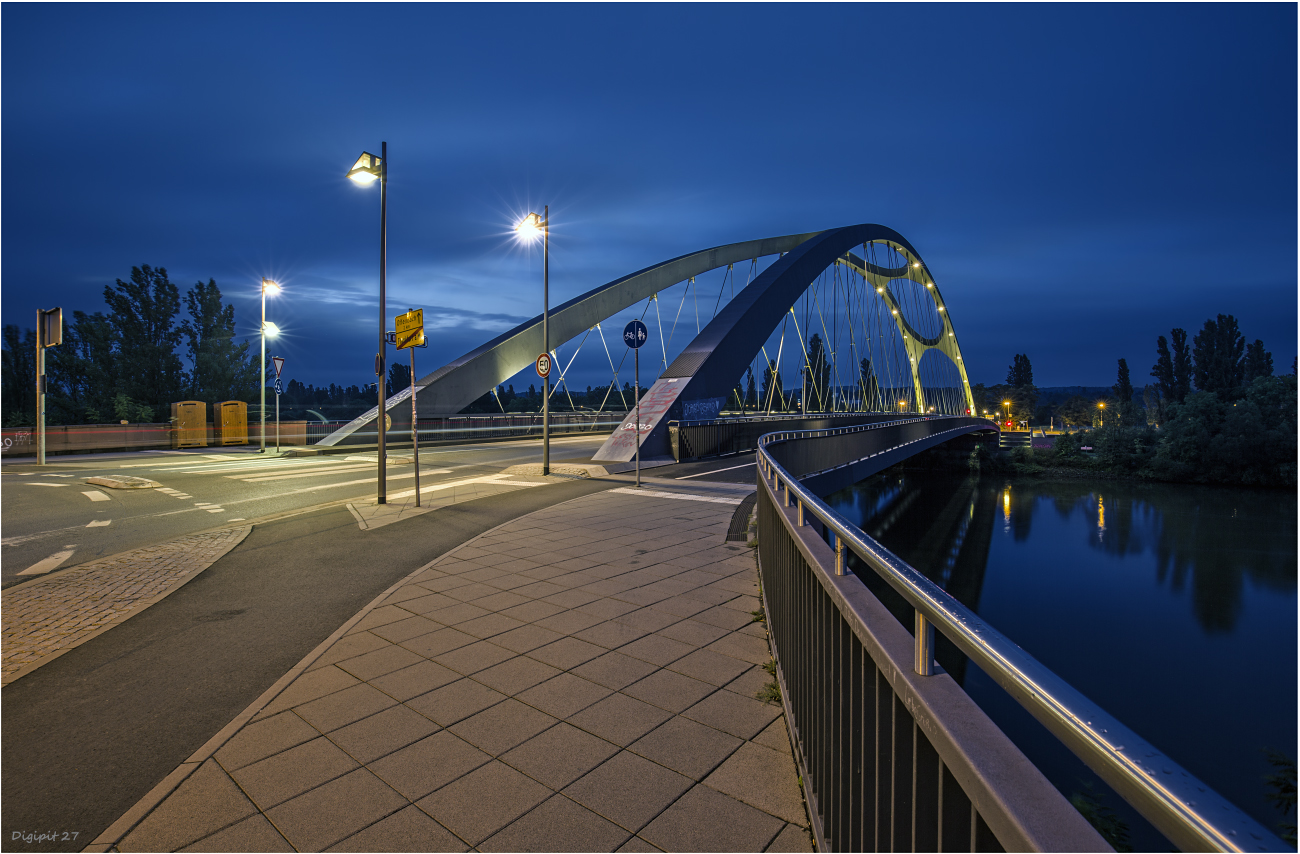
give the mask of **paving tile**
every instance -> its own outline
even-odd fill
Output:
[[[494,756],[498,756],[552,726],[557,722],[555,718],[512,698],[489,708],[454,725],[449,729],[457,736]]]
[[[747,613],[727,608],[713,607],[695,614],[692,618],[696,621],[716,626],[732,632],[752,622],[752,616]]]
[[[371,680],[370,684],[399,701],[404,701],[413,697],[423,694],[461,678],[459,674],[431,661],[420,659],[416,664]]]
[[[401,602],[401,607],[417,615],[426,616],[434,611],[458,604],[459,600],[454,599],[444,594],[422,591],[425,595],[411,599],[407,599]]]
[[[291,711],[286,711],[272,717],[248,724],[240,730],[216,752],[215,759],[228,771],[232,771],[310,740],[318,736],[319,732]]]
[[[767,640],[768,636],[764,623],[760,621],[756,621],[742,627],[736,631],[740,633]]]
[[[788,824],[768,847],[766,852],[781,852],[781,854],[811,854],[814,850],[810,831],[798,825]]]
[[[388,642],[366,631],[355,634],[348,634],[338,640],[317,659],[307,670],[313,670],[369,652],[382,647],[388,646]]]
[[[681,712],[694,705],[705,697],[717,690],[716,686],[667,670],[658,670],[645,678],[622,689],[622,693],[675,713]]]
[[[605,620],[624,615],[637,609],[637,607],[621,601],[605,598],[607,599],[599,599],[578,607],[576,610],[597,616]]]
[[[594,812],[632,832],[637,831],[667,807],[693,784],[688,778],[629,752],[623,751],[564,789],[563,793]],[[689,850],[710,850],[705,847]]]
[[[791,756],[751,742],[744,744],[704,780],[706,785],[771,815],[802,826],[807,826],[808,820],[797,781],[797,771]]]
[[[490,756],[444,730],[369,764],[368,768],[390,786],[413,802],[491,760]]]
[[[490,566],[473,570],[462,574],[461,577],[473,582],[485,583],[490,580],[496,578],[509,574],[506,570],[494,566]]]
[[[431,612],[427,617],[445,625],[453,626],[466,621],[487,615],[492,612],[469,603],[462,603]]]
[[[570,637],[564,637],[557,641],[532,650],[527,653],[529,657],[564,670],[568,670],[602,655],[606,652],[605,648]]]
[[[756,743],[785,754],[792,755],[792,749],[788,733],[786,728],[784,716],[782,715],[772,722],[758,735],[751,740]]]
[[[437,852],[462,852],[468,850],[464,843],[416,807],[410,806],[362,830],[326,850],[333,852],[410,852],[414,851]],[[253,848],[233,848],[228,850],[260,850]]]
[[[293,707],[358,684],[360,680],[332,665],[331,666],[307,672],[295,680],[270,702],[255,718],[259,719],[266,718]]]
[[[648,635],[619,648],[620,653],[653,663],[662,667],[694,651],[694,646],[657,635]]]
[[[529,579],[524,579],[532,582],[517,588],[513,592],[535,599],[545,600],[556,595],[568,592],[568,588],[548,581],[540,581]]]
[[[760,667],[752,667],[725,685],[724,689],[746,697],[754,698],[762,688],[774,679]]]
[[[514,657],[515,653],[486,641],[477,642],[436,656],[432,659],[442,665],[465,675],[469,675],[500,663]]]
[[[475,846],[543,801],[551,794],[550,790],[499,761],[493,761],[458,779],[420,800],[417,805],[428,814],[462,839]]]
[[[566,723],[560,723],[516,747],[499,758],[506,763],[553,789],[559,790],[591,770],[619,751],[619,747]]]
[[[404,620],[398,621],[371,629],[370,632],[395,644],[425,634],[443,627],[444,623],[421,616],[411,616]]]
[[[477,638],[452,628],[443,628],[434,632],[404,641],[401,646],[427,658],[432,658],[436,656],[476,642]]]
[[[633,752],[698,781],[703,779],[738,748],[743,744],[742,740],[686,718],[675,716],[628,747]]]
[[[685,717],[749,740],[768,726],[782,711],[777,707],[727,691],[718,691],[681,714]]]
[[[546,597],[542,601],[572,609],[601,598],[599,595],[577,589],[567,589]]]
[[[463,603],[473,601],[501,592],[499,587],[477,582],[473,582],[449,590],[444,594]]]
[[[766,638],[759,638],[737,632],[733,632],[711,644],[706,648],[758,666],[766,663],[772,658]]]
[[[318,851],[339,841],[406,805],[406,800],[364,768],[353,772],[303,794],[268,811],[267,816],[298,851]]]
[[[654,665],[616,652],[609,652],[604,655],[573,668],[572,672],[582,677],[616,690],[637,681],[657,669]]]
[[[673,597],[656,602],[651,608],[655,610],[659,610],[677,616],[688,618],[703,611],[708,610],[711,606],[698,600],[679,597]]]
[[[667,665],[670,670],[719,686],[726,684],[750,668],[746,662],[706,649],[701,649]]]
[[[322,732],[327,732],[373,714],[396,703],[394,699],[369,685],[362,683],[296,707],[295,711],[306,721]]]
[[[646,853],[658,852],[662,850],[634,835],[623,845],[616,850],[619,852],[648,852]]]
[[[532,623],[567,610],[562,606],[551,603],[539,601],[532,601],[527,603],[504,609],[501,613],[505,615],[522,621]]]
[[[759,609],[762,605],[759,599],[754,596],[738,595],[720,604],[720,607],[740,611],[752,615],[753,611]],[[731,591],[723,591],[715,585],[705,589],[716,590],[729,593]]]
[[[487,638],[527,625],[523,622],[500,614],[493,613],[457,624],[457,630],[482,638]]]
[[[675,624],[659,630],[656,634],[699,647],[707,646],[727,634],[727,630],[719,627],[689,619],[684,619]]]
[[[657,592],[647,587],[640,587],[615,594],[618,598],[638,607],[650,606],[668,597],[669,593]]]
[[[406,706],[398,705],[331,732],[328,738],[359,763],[365,764],[414,742],[426,737],[439,729],[438,725]]]
[[[477,847],[479,851],[490,852],[548,852],[555,851],[578,852],[597,852],[612,851],[631,835],[624,829],[604,819],[562,795],[555,795]]]
[[[529,597],[520,595],[510,591],[503,590],[492,595],[475,600],[474,605],[499,613],[508,608],[534,601]]]
[[[364,681],[368,681],[374,678],[411,665],[423,660],[420,656],[400,646],[386,644],[385,646],[359,656],[339,662],[337,666],[341,669]]]
[[[763,850],[784,826],[782,821],[704,786],[696,786],[661,814],[640,833],[642,837],[667,851],[749,852]]]
[[[372,628],[409,618],[412,613],[395,605],[384,605],[373,610],[349,630],[349,634],[364,632]]]
[[[666,628],[680,621],[680,617],[648,608],[642,608],[614,618],[615,621],[651,632],[656,632]]]
[[[406,705],[444,727],[448,727],[505,699],[504,695],[470,679],[462,679],[408,701]]]
[[[188,852],[223,852],[246,851],[269,852],[293,852],[293,848],[279,833],[263,815],[256,814],[180,850]]]
[[[671,717],[670,713],[622,694],[616,693],[567,718],[570,723],[606,740],[623,746],[627,746]]]
[[[508,695],[515,695],[560,674],[560,670],[528,657],[520,656],[479,672],[474,675],[476,680]]]
[[[568,673],[562,673],[556,677],[518,694],[518,699],[557,718],[566,718],[610,695],[612,690]]]
[[[257,813],[257,808],[214,760],[207,760],[122,840],[119,849],[125,851],[143,850],[147,851],[176,850]]]
[[[327,739],[319,738],[232,772],[231,776],[257,805],[264,811],[325,782],[340,776],[358,767],[358,763]]]
[[[564,636],[557,632],[534,625],[524,625],[493,638],[493,643],[519,653],[524,653],[541,646],[560,640]]]
[[[473,582],[458,575],[452,575],[432,580],[418,582],[420,586],[431,592],[445,592],[449,590]]]
[[[608,621],[578,632],[573,636],[581,640],[611,649],[620,647],[646,635],[648,631],[612,621]]]

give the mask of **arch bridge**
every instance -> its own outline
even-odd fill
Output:
[[[609,391],[618,392],[618,369],[600,324],[643,303],[642,317],[653,308],[660,335],[661,369],[642,400],[639,426],[630,412],[597,454],[596,460],[630,461],[639,440],[644,457],[668,453],[668,421],[712,420],[728,409],[760,413],[818,412],[968,415],[975,409],[957,335],[935,278],[916,248],[895,230],[879,224],[859,224],[810,233],[758,239],[714,247],[664,261],[595,288],[554,308],[548,315],[553,361],[560,370],[551,400],[565,388],[565,373],[584,344],[596,332],[614,375]],[[419,418],[453,415],[531,366],[542,349],[542,318],[539,314],[415,382]],[[668,344],[691,297],[695,299],[696,334],[670,362]],[[376,407],[320,442],[323,446],[361,441],[378,415]],[[385,406],[394,434],[410,430],[409,387],[387,399]],[[703,276],[724,270],[711,318],[702,324],[698,315]],[[660,301],[679,287],[682,295],[669,333],[665,334]],[[577,348],[566,364],[559,351],[575,341]],[[746,263],[750,273],[738,290],[737,280]]]

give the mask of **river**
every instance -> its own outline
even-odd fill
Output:
[[[951,593],[997,629],[1152,744],[1273,830],[1284,815],[1268,801],[1269,750],[1295,760],[1297,745],[1297,502],[1296,493],[1150,483],[956,477],[940,473],[891,470],[826,498],[831,506]],[[1090,784],[1129,826],[1136,850],[1167,849],[1169,845],[998,687],[944,640],[939,644],[937,660],[1067,797]],[[863,579],[910,628],[911,609],[873,577]]]

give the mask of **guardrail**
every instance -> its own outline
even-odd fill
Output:
[[[541,413],[505,415],[474,415],[421,418],[418,422],[420,444],[441,444],[541,437],[543,418]],[[552,436],[586,433],[612,432],[622,421],[626,413],[606,412],[601,414],[551,413],[550,430]],[[309,444],[315,444],[351,421],[309,424]],[[376,434],[373,422],[358,429],[336,447],[343,448],[361,441],[376,442]],[[388,431],[386,445],[395,446],[410,440],[409,424],[404,428],[396,427]]]
[[[840,454],[851,434],[901,426],[883,424],[764,435],[758,449],[759,554],[764,603],[791,727],[799,751],[815,833],[823,850],[984,850],[993,845],[1009,850],[1105,850],[1106,844],[950,678],[933,664],[933,633],[936,628],[1171,841],[1183,850],[1292,851],[1277,837],[1116,720],[940,588],[831,509],[798,478],[829,458],[815,446],[830,438]],[[916,611],[911,636],[846,567],[846,548],[901,595]],[[926,442],[990,427],[977,418],[934,418]]]
[[[898,415],[887,413],[817,413],[819,414],[732,416],[704,421],[670,421],[668,426],[671,451],[677,461],[744,452],[754,450],[761,436],[775,429],[793,430],[820,429],[848,424],[874,423],[898,420]]]

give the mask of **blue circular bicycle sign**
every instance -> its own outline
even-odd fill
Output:
[[[648,330],[644,323],[639,320],[633,320],[626,325],[623,333],[623,337],[628,347],[634,349],[638,349],[648,340]]]

